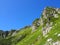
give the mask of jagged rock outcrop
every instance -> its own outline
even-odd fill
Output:
[[[52,18],[57,18],[60,17],[57,15],[60,14],[59,12],[60,12],[60,9],[59,8],[46,7],[43,12],[41,19],[40,19],[41,21],[40,22],[41,24],[42,24],[43,27],[42,30],[43,30],[43,36],[46,35],[52,28],[54,22],[50,20],[54,20]],[[41,23],[41,22],[43,22]],[[42,23],[43,23],[43,24]]]
[[[36,30],[40,25],[40,22],[38,17],[37,19],[33,21],[33,23],[31,27],[32,27],[32,32],[35,32]]]
[[[41,26],[43,26],[42,30],[43,34],[43,36],[47,37],[49,37],[45,35],[47,35],[47,32],[48,34],[53,27],[54,22],[55,24],[54,20],[52,18],[56,19],[59,18],[60,10],[59,8],[56,8],[48,7],[46,8],[45,8],[42,15],[42,19],[43,25]],[[51,38],[49,39],[48,39],[45,45],[60,45],[60,41],[59,40],[54,42],[53,43],[53,39]],[[60,36],[59,33],[58,35]],[[52,19],[53,21],[51,21]],[[45,20],[44,21],[44,19],[45,19]],[[45,23],[44,24],[44,22],[45,22]],[[41,22],[41,24],[42,24],[42,23]]]

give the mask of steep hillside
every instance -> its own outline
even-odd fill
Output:
[[[2,38],[0,39],[0,45],[60,45],[60,9],[59,8],[46,7],[43,11],[42,15],[41,15],[41,18],[38,18],[36,20],[34,20],[31,26],[27,26],[19,30],[12,30],[12,31],[10,31],[7,33],[8,35],[6,36],[5,37],[3,36],[4,38]],[[2,35],[0,35],[1,38]],[[2,34],[2,33],[1,33]],[[3,40],[3,41],[2,41]]]

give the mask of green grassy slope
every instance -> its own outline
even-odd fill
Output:
[[[42,34],[40,32],[41,28],[40,26],[39,28],[36,32],[32,33],[25,38],[21,41],[16,44],[19,45],[30,45],[35,42],[33,41],[36,41],[37,37]]]

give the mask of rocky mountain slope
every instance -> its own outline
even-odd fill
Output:
[[[1,38],[0,41],[0,45],[60,45],[60,9],[59,8],[47,7],[43,10],[41,17],[42,18],[36,18],[38,19],[34,20],[31,26],[27,26],[19,30],[13,30],[3,34],[4,33],[0,33],[0,37],[4,37],[5,38]],[[4,35],[1,35],[2,34]],[[5,35],[6,34],[8,35]]]

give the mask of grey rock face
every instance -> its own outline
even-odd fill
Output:
[[[38,27],[40,26],[40,22],[39,19],[36,19],[33,23],[31,27],[32,27],[32,32],[35,32]]]

